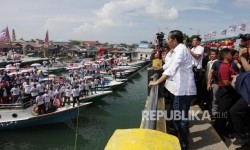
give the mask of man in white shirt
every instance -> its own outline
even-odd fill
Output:
[[[39,91],[35,83],[31,89],[31,92],[32,100],[35,100],[38,95]]]
[[[48,92],[47,89],[43,95],[45,106],[47,112],[51,106],[50,95],[49,97]],[[39,94],[41,94],[40,92]]]
[[[201,38],[198,36],[197,36],[193,38],[192,43],[193,48],[191,50],[189,49],[192,56],[193,56],[192,59],[192,65],[198,66],[197,67],[197,69],[201,69],[202,67],[202,62],[204,50],[204,47],[200,46]]]
[[[24,88],[24,92],[26,98],[27,96],[30,101],[31,97],[31,89],[32,87],[28,81],[26,83],[25,81],[23,86]]]
[[[43,96],[39,94],[36,98],[36,102],[38,109],[38,115],[40,115],[46,113],[46,108],[45,107],[44,100]]]
[[[187,48],[183,43],[183,35],[181,31],[175,30],[170,32],[168,36],[167,42],[170,48],[173,49],[172,60],[172,61],[169,65],[169,66],[163,73],[161,77],[161,78],[156,81],[150,81],[149,86],[154,86],[159,84],[167,79],[174,81],[173,87],[171,89],[167,89],[174,95],[173,107],[172,105],[172,110],[177,111],[183,116],[188,119],[188,113],[189,109],[192,99],[193,96],[196,95],[196,88],[194,79],[194,75],[192,69],[192,56]],[[189,130],[188,121],[187,119],[176,120],[174,115],[173,117],[175,119],[173,120],[181,142],[182,149],[188,149],[188,134]]]
[[[197,94],[195,103],[199,104],[202,100],[202,85],[204,77],[204,72],[201,71],[202,67],[202,63],[204,51],[204,47],[200,46],[201,40],[202,39],[198,36],[195,36],[192,40],[192,45],[194,47],[190,50],[189,48],[191,54],[193,57],[192,61],[192,65],[197,67],[198,72],[194,74],[195,78],[195,81],[197,89]]]
[[[13,88],[11,89],[12,97],[12,103],[16,103],[18,99],[20,96],[20,90],[16,84],[15,84]]]
[[[73,99],[73,107],[74,107],[76,102],[79,103],[79,97],[80,91],[79,93],[79,88],[76,87],[78,86],[75,86],[72,91]]]
[[[70,104],[71,91],[69,85],[65,90],[65,94],[64,99],[63,106],[65,106],[66,101],[69,106]]]

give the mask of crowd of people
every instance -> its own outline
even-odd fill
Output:
[[[242,43],[246,43],[238,50],[234,50],[230,48],[210,49],[211,48],[201,46],[201,39],[199,36],[195,36],[192,40],[192,47],[186,46],[183,42],[183,35],[181,31],[175,30],[168,33],[167,42],[169,49],[163,59],[165,63],[162,68],[164,70],[162,76],[156,81],[150,81],[149,86],[154,86],[160,84],[161,82],[165,82],[165,88],[167,89],[171,96],[169,97],[172,104],[171,110],[177,110],[185,113],[181,116],[187,117],[191,105],[196,104],[200,105],[204,109],[208,109],[211,113],[211,117],[214,121],[214,128],[223,140],[227,137],[236,138],[233,144],[239,146],[243,146],[250,141],[249,140],[247,124],[246,120],[248,120],[250,109],[250,99],[249,94],[250,78],[249,74],[250,66],[249,61],[250,43],[250,39],[246,40],[242,38]],[[180,140],[182,150],[189,149],[188,138],[189,129],[188,120],[173,120],[174,127]]]
[[[52,111],[56,107],[64,106],[65,104],[69,104],[73,101],[73,108],[75,105],[75,103],[79,101],[79,98],[88,96],[97,93],[98,87],[104,88],[105,81],[103,76],[99,75],[94,71],[90,71],[82,68],[73,70],[70,70],[68,77],[62,76],[54,76],[46,75],[41,71],[34,70],[30,72],[17,74],[17,75],[14,74],[10,76],[7,72],[2,70],[0,73],[0,104],[9,104],[22,103],[23,105],[32,104],[37,105],[38,110],[38,114],[41,114]],[[24,101],[26,99],[29,101]]]

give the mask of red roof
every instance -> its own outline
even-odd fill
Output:
[[[82,43],[83,45],[94,46],[100,45],[99,41],[82,41]]]

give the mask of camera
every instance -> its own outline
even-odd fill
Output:
[[[250,44],[248,44],[250,41],[250,34],[248,33],[246,34],[240,34],[238,35],[238,39],[241,39],[241,43],[238,45],[242,48],[248,48],[249,46],[248,45]]]
[[[156,33],[157,37],[156,36],[159,46],[159,48],[163,48],[163,43],[164,35],[166,35],[162,32],[158,33]]]
[[[194,74],[198,73],[198,69],[197,66],[193,65],[192,68],[192,72],[193,70]]]
[[[242,41],[246,41],[250,40],[250,34],[248,33],[246,34],[240,34],[238,35],[238,39],[241,39]]]

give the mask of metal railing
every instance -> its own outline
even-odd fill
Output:
[[[152,112],[156,113],[157,109],[158,93],[158,85],[156,86],[151,87],[150,93],[148,99],[148,101],[145,108],[145,111]],[[150,118],[145,120],[144,121],[142,127],[142,128],[149,129],[155,129],[156,127],[156,120],[150,120]],[[151,75],[151,80],[152,78],[154,82],[155,81],[159,78],[159,76],[156,72],[152,77]]]

